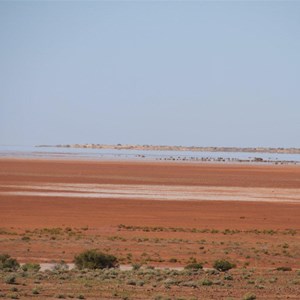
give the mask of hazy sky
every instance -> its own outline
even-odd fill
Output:
[[[0,1],[0,144],[18,144],[22,145],[72,143],[117,143],[219,146],[253,146],[300,147],[300,1],[231,2],[171,1],[105,1],[23,2]]]

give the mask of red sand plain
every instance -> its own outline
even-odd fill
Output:
[[[0,189],[0,227],[17,227],[21,226],[32,227],[59,226],[63,224],[69,226],[79,226],[88,225],[93,227],[113,225],[123,223],[134,225],[161,226],[191,226],[195,227],[212,226],[218,228],[226,228],[234,226],[246,228],[264,228],[268,227],[283,228],[293,227],[300,228],[300,204],[280,203],[263,203],[207,201],[192,202],[159,201],[103,199],[85,199],[35,197],[3,196]],[[300,189],[300,168],[295,166],[277,166],[210,164],[198,164],[137,162],[69,161],[0,159],[0,184],[27,185],[34,183],[92,183],[160,185],[174,185],[226,187],[260,187],[292,189]],[[242,215],[246,219],[239,219]]]
[[[0,228],[10,228],[21,231],[27,229],[58,227],[70,226],[78,228],[87,226],[99,235],[119,234],[116,227],[120,224],[135,226],[157,226],[190,228],[233,229],[246,230],[257,229],[261,230],[265,229],[284,230],[288,228],[300,230],[300,203],[291,203],[283,202],[277,203],[255,202],[225,201],[161,201],[121,199],[98,199],[59,197],[17,196],[1,194],[6,188],[0,187]],[[287,189],[300,189],[300,167],[294,166],[223,164],[150,162],[114,161],[78,161],[15,159],[0,159],[0,185],[14,185],[16,190],[18,185],[29,185],[39,183],[71,183],[145,185],[209,186],[209,187],[268,188],[275,192],[276,188]],[[2,243],[2,248],[10,253],[14,253],[17,244],[13,242]],[[157,234],[172,237],[186,237],[186,233],[164,233]],[[24,248],[17,253],[19,257],[29,257]],[[52,256],[55,251],[49,252],[43,250],[43,256]],[[255,242],[255,237],[247,236],[247,240],[251,239],[250,244]],[[124,232],[124,236],[131,236],[136,233]],[[74,249],[70,246],[72,254],[78,247]],[[71,259],[67,254],[62,258]],[[278,241],[278,236],[274,241]]]

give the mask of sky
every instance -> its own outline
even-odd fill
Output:
[[[89,1],[0,1],[0,145],[66,144],[73,143],[179,145],[192,146],[281,147],[300,147],[300,1]]]

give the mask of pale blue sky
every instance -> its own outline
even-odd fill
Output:
[[[154,2],[106,1],[24,2],[1,1],[0,6],[0,144],[21,144],[25,145],[71,143],[120,143],[216,146],[251,146],[300,147],[300,1],[264,2],[225,2],[177,1]]]

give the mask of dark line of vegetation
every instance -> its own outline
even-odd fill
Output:
[[[254,234],[273,235],[277,234],[290,235],[295,236],[299,231],[294,229],[276,230],[271,229],[267,230],[263,230],[253,229],[249,230],[227,229],[223,230],[213,229],[206,229],[208,228],[202,229],[193,228],[171,227],[165,227],[157,226],[153,227],[145,226],[134,226],[119,224],[118,229],[119,231],[123,230],[132,231],[155,232],[179,232],[200,233],[204,233],[219,234],[230,235],[242,233],[250,234]]]

